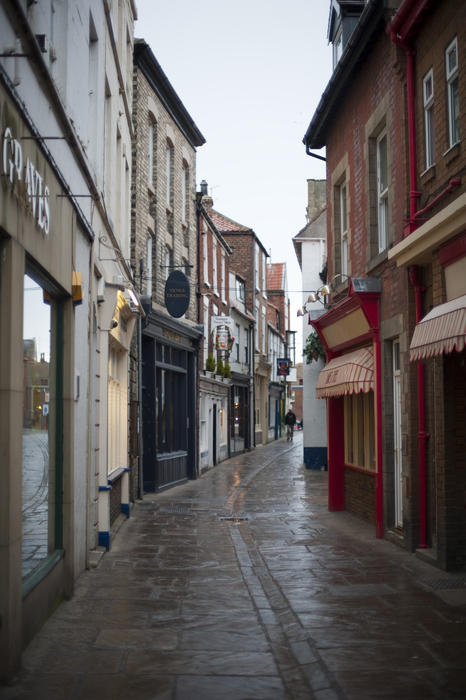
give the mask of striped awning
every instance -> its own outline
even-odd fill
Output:
[[[464,349],[466,342],[466,294],[450,301],[435,307],[416,325],[410,347],[410,361],[420,360],[446,353],[451,353],[455,348],[459,353]]]
[[[316,389],[317,398],[324,398],[362,392],[366,393],[374,388],[374,364],[372,348],[364,347],[345,354],[329,361],[319,374]]]

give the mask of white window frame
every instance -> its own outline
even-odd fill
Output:
[[[225,274],[225,254],[223,250],[221,252],[221,289],[220,291],[222,300],[226,303],[227,297],[226,283]]]
[[[236,323],[235,325],[236,333],[235,341],[236,347],[236,362],[240,363],[240,351],[241,331],[241,327],[240,325]]]
[[[209,271],[208,258],[208,232],[206,229],[203,234],[203,272],[204,280],[203,280],[206,285],[210,287]]]
[[[376,148],[377,180],[377,217],[378,231],[378,252],[380,253],[387,249],[388,241],[388,151],[388,139],[386,129],[377,137]],[[385,166],[386,172],[382,174],[381,144],[385,141]],[[386,182],[383,182],[383,175],[385,175]]]
[[[212,237],[212,289],[214,293],[218,295],[218,282],[217,275],[218,277],[217,258],[217,243],[214,237]]]
[[[333,43],[333,68],[334,70],[342,56],[343,50],[343,37],[342,26],[341,24],[335,35]]]
[[[172,261],[172,250],[167,246],[166,245],[165,254],[165,265],[164,263],[165,271],[165,281],[167,280],[169,275],[171,271]]]
[[[347,183],[343,182],[339,187],[340,203],[340,271],[342,275],[348,275],[348,223],[347,200]]]
[[[240,278],[236,278],[237,294],[237,299],[243,302],[245,301],[245,285],[244,281],[239,279]]]
[[[425,169],[427,169],[434,165],[435,159],[434,128],[434,88],[433,69],[431,68],[423,78],[423,96],[424,118],[425,146]]]
[[[459,131],[459,91],[458,68],[458,48],[457,37],[455,37],[446,49],[445,56],[446,67],[447,99],[448,128],[449,140],[449,148],[453,147],[460,140]],[[454,58],[454,62],[452,62],[451,58]]]

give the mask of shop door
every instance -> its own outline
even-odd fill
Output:
[[[400,364],[400,348],[399,341],[393,341],[393,429],[394,433],[393,437],[394,441],[394,489],[395,527],[399,528],[403,528],[403,500],[402,477],[402,451],[401,428],[401,387]]]

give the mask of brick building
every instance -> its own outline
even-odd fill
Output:
[[[278,359],[288,359],[288,342],[287,331],[289,331],[289,302],[287,284],[286,263],[268,263],[266,269],[267,293],[268,357],[270,366],[269,401],[268,413],[269,417],[269,423],[268,440],[276,439],[284,434],[284,417],[286,410],[289,406],[290,392],[289,375],[281,375],[278,366]]]
[[[195,176],[196,172],[196,148],[204,144],[204,139],[176,93],[145,40],[136,39],[134,49],[133,116],[136,134],[133,153],[132,223],[131,258],[140,293],[144,295],[146,316],[141,326],[137,351],[138,365],[133,367],[132,414],[132,433],[137,436],[137,409],[139,405],[142,433],[133,442],[135,460],[139,451],[138,487],[139,492],[158,490],[198,474],[198,431],[191,428],[198,425],[197,393],[198,355],[203,335],[198,323],[198,248]],[[188,307],[182,312],[167,312],[166,283],[175,270],[182,273],[183,295]]]
[[[229,361],[234,339],[234,325],[230,315],[229,292],[229,260],[231,250],[216,228],[209,214],[212,203],[207,191],[207,183],[203,180],[198,198],[199,248],[199,321],[204,326],[204,337],[199,356],[199,418],[200,422],[199,457],[200,472],[207,470],[229,456],[229,442],[231,370]]]
[[[377,536],[385,536],[445,568],[463,568],[466,561],[464,414],[466,388],[464,362],[466,284],[464,155],[461,140],[466,128],[464,108],[465,80],[461,66],[465,58],[465,6],[426,0],[406,0],[389,4],[373,0],[351,4],[359,19],[351,18],[350,41],[339,44],[349,5],[332,2],[328,36],[334,47],[335,69],[304,139],[309,155],[316,148],[327,146],[328,267],[331,292],[326,313],[313,323],[327,348],[328,362],[319,377],[317,392],[328,400],[329,472],[329,508],[345,508],[374,523]],[[345,441],[331,440],[338,430]]]
[[[250,325],[248,332],[254,336],[250,351],[250,358],[254,357],[253,382],[253,400],[254,412],[249,412],[254,426],[250,445],[266,444],[268,434],[268,386],[270,374],[270,367],[267,356],[267,321],[266,266],[267,252],[254,231],[250,228],[236,222],[211,208],[209,214],[215,225],[231,249],[230,270],[238,275],[239,280],[244,280],[244,306],[247,313],[255,319],[255,323]]]

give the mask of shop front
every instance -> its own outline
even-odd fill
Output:
[[[199,344],[203,336],[199,329],[152,309],[145,320],[142,335],[142,376],[143,382],[142,405],[143,453],[143,489],[148,492],[158,491],[196,477],[198,473],[197,390],[197,357]]]
[[[73,244],[79,226],[76,215],[46,149],[25,120],[18,106],[2,83],[0,87],[0,493],[0,656],[0,675],[6,675],[17,665],[21,651],[59,599],[71,593],[73,578],[73,533],[72,480],[74,435],[73,422],[74,375]]]
[[[382,425],[381,408],[381,367],[379,325],[379,313],[380,281],[375,278],[352,278],[350,282],[348,296],[336,303],[323,315],[311,321],[325,348],[328,362],[319,374],[316,389],[316,397],[327,400],[328,459],[329,485],[329,510],[348,510],[362,519],[375,524],[377,537],[383,537]]]

